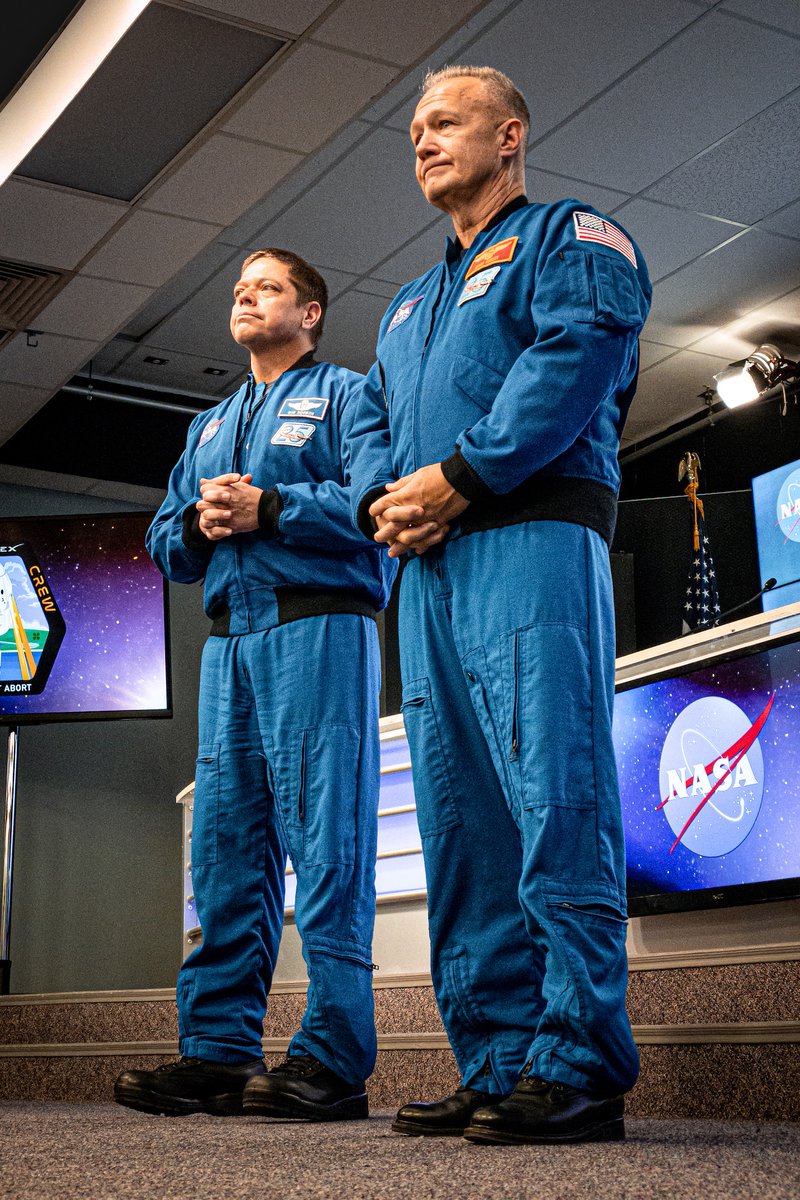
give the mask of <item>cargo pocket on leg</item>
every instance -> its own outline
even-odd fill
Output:
[[[199,746],[196,764],[191,845],[191,862],[193,866],[211,865],[217,862],[218,847],[219,799],[220,790],[219,771],[220,746],[216,744]]]
[[[421,678],[405,684],[403,690],[402,713],[412,755],[412,773],[415,789],[418,824],[422,838],[457,827],[462,823],[454,801],[453,788],[436,715],[433,707],[429,679]]]

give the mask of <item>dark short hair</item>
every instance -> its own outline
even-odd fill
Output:
[[[289,268],[289,277],[296,290],[298,301],[302,304],[317,302],[321,309],[320,318],[310,331],[313,341],[313,346],[316,347],[322,335],[325,316],[328,303],[328,289],[324,279],[318,271],[296,253],[275,247],[260,249],[250,254],[244,261],[241,268],[242,273],[251,263],[261,258],[271,258],[284,264]]]

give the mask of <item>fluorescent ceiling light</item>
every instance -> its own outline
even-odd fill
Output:
[[[4,183],[66,108],[148,4],[150,0],[85,0],[61,34],[0,113],[0,186]]]

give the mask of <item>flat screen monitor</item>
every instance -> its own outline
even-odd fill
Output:
[[[0,724],[13,725],[51,721],[172,716],[166,583],[145,550],[144,536],[152,517],[147,512],[53,517],[0,518]]]
[[[800,579],[800,459],[752,479],[753,502],[760,575],[763,583],[773,577],[779,585]],[[762,598],[764,611],[769,610],[800,600],[800,582],[795,582],[790,586],[765,592]]]
[[[800,741],[796,735],[800,704],[800,633],[796,630],[749,650],[621,689],[616,696],[614,726],[626,842],[629,911],[634,915],[713,907],[800,896]]]

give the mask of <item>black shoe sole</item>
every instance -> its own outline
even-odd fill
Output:
[[[243,1105],[244,1115],[249,1115],[296,1119],[308,1121],[336,1121],[366,1119],[369,1117],[368,1098],[365,1093],[357,1096],[349,1097],[330,1105],[320,1105],[291,1096],[278,1094],[270,1096],[245,1095]]]
[[[149,1090],[126,1086],[114,1085],[114,1099],[118,1104],[151,1114],[173,1117],[189,1116],[202,1113],[218,1116],[242,1116],[242,1092],[212,1096],[202,1100],[163,1095]]]
[[[510,1144],[560,1144],[607,1141],[621,1141],[625,1139],[624,1119],[621,1118],[588,1127],[580,1131],[565,1135],[534,1135],[511,1131],[496,1130],[470,1125],[464,1132],[464,1137],[473,1143]]]
[[[463,1136],[465,1129],[463,1125],[447,1127],[441,1127],[423,1126],[414,1122],[402,1121],[394,1121],[391,1126],[392,1131],[411,1136],[432,1136],[454,1137]]]

